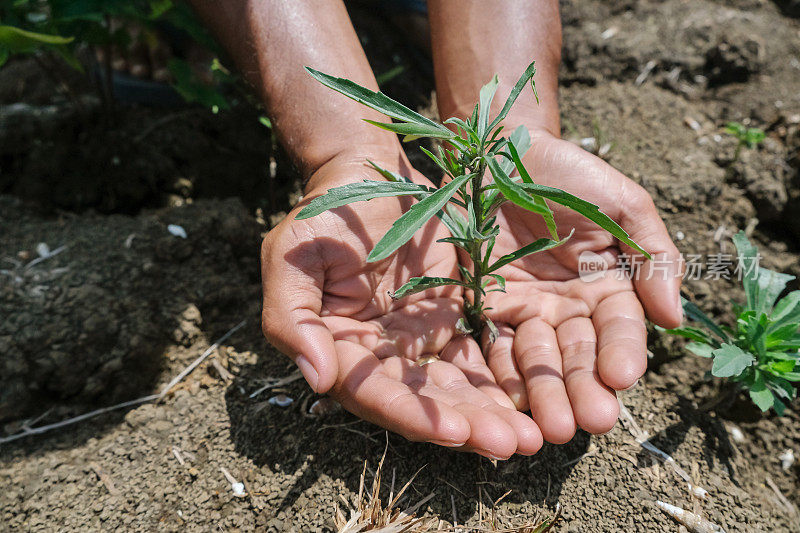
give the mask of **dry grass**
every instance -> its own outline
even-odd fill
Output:
[[[482,512],[479,526],[447,526],[443,521],[436,517],[417,516],[416,512],[434,496],[432,492],[411,506],[401,509],[398,504],[418,473],[414,474],[395,496],[393,492],[393,481],[388,504],[384,509],[380,496],[383,469],[386,453],[385,451],[376,471],[370,492],[366,490],[367,463],[365,462],[360,479],[358,495],[351,502],[343,496],[340,497],[350,517],[337,504],[334,521],[338,533],[411,533],[442,532],[446,531],[464,533],[472,532],[503,533],[548,533],[559,520],[560,510],[558,506],[554,518],[531,521],[526,521],[523,525],[503,526],[498,525],[497,505],[512,491],[507,492],[492,505],[491,516],[484,519]]]

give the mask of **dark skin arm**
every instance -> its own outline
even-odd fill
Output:
[[[454,331],[462,297],[460,289],[446,288],[433,290],[394,302],[387,295],[413,275],[457,277],[457,257],[453,246],[434,243],[447,234],[437,220],[427,225],[408,244],[387,260],[366,264],[366,255],[410,203],[387,197],[344,207],[304,221],[293,219],[302,203],[268,234],[261,249],[264,298],[262,322],[265,335],[277,348],[294,360],[315,392],[329,392],[353,413],[414,440],[428,441],[503,459],[515,453],[534,454],[542,444],[541,432],[532,420],[515,409],[515,405],[495,381],[475,341]],[[293,156],[308,179],[305,190],[307,199],[325,192],[328,188],[357,180],[382,178],[363,164],[366,158],[421,183],[430,183],[410,166],[395,135],[367,125],[361,118],[382,121],[386,118],[318,84],[303,69],[304,64],[374,89],[378,87],[341,1],[293,2],[257,0],[193,0],[194,5],[262,97],[286,150]],[[415,361],[436,354],[440,360],[420,367]]]
[[[631,249],[620,248],[610,235],[571,211],[553,208],[562,236],[575,227],[575,233],[567,244],[546,253],[534,255],[503,268],[508,294],[491,294],[492,318],[500,324],[501,338],[491,346],[485,345],[488,363],[498,382],[521,410],[530,408],[547,441],[559,443],[571,440],[577,425],[595,434],[610,430],[616,421],[618,409],[614,391],[631,387],[646,369],[646,337],[644,314],[663,327],[676,327],[682,319],[679,298],[681,264],[678,253],[646,191],[600,159],[559,138],[560,132],[557,87],[561,42],[561,29],[557,0],[489,2],[456,0],[429,0],[429,8],[438,101],[441,116],[468,116],[481,88],[496,72],[501,82],[493,105],[498,111],[518,77],[533,57],[536,61],[536,84],[541,102],[538,106],[527,88],[504,123],[510,131],[522,123],[530,129],[534,144],[523,160],[537,182],[564,189],[594,203],[617,222],[667,269],[652,276],[654,263],[645,261],[637,280],[616,280],[612,275],[588,284],[579,279],[577,271],[580,254],[595,253],[613,267],[620,254],[633,254]],[[512,206],[500,211],[501,234],[493,251],[498,257],[547,234],[540,217]]]

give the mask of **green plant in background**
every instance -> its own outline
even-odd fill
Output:
[[[436,215],[445,225],[452,236],[441,240],[463,249],[471,257],[472,271],[460,266],[461,279],[434,277],[413,277],[392,295],[395,299],[436,287],[452,285],[464,287],[473,297],[464,301],[465,319],[460,319],[456,329],[478,337],[485,324],[496,337],[497,329],[485,315],[484,298],[488,291],[504,291],[505,279],[496,272],[505,265],[531,254],[551,249],[565,242],[572,234],[560,236],[548,201],[564,206],[579,213],[611,233],[619,240],[649,257],[645,251],[629,238],[627,233],[595,205],[559,189],[536,184],[520,160],[531,144],[529,132],[523,125],[506,138],[500,135],[503,129],[501,123],[528,82],[536,95],[533,77],[535,70],[532,62],[516,84],[498,115],[490,118],[490,108],[498,86],[497,75],[481,89],[479,101],[468,119],[452,118],[440,123],[428,119],[379,92],[374,92],[346,79],[336,78],[309,68],[308,73],[325,85],[397,121],[386,123],[367,121],[378,127],[403,135],[405,141],[424,137],[440,139],[444,147],[438,146],[437,153],[421,148],[447,176],[439,189],[416,184],[403,177],[369,162],[387,181],[364,181],[330,189],[327,193],[314,199],[298,213],[296,218],[305,219],[340,206],[381,197],[412,196],[419,200],[393,224],[368,255],[368,263],[385,259],[410,240],[419,229]],[[496,217],[498,210],[508,202],[542,216],[549,231],[549,238],[541,238],[499,258],[493,258],[491,253],[500,230]],[[516,179],[509,176],[515,171],[520,175]]]
[[[153,40],[158,25],[168,25],[183,32],[196,42],[217,53],[219,48],[185,3],[171,0],[7,0],[0,5],[0,67],[12,56],[22,54],[35,54],[45,70],[52,74],[52,65],[46,64],[47,58],[54,54],[76,69],[83,72],[85,67],[79,59],[82,51],[103,51],[106,59],[105,72],[110,76],[111,48],[128,49],[136,38]],[[184,60],[174,59],[168,64],[173,76],[175,89],[187,100],[214,109],[224,109],[230,106],[217,85],[232,81],[230,74],[219,66],[216,60],[209,67],[212,84],[200,78]],[[110,78],[105,81],[107,93],[100,95],[109,100]],[[134,37],[134,27],[139,35]]]
[[[729,122],[725,128],[725,132],[736,138],[738,142],[734,154],[732,163],[738,161],[742,148],[745,147],[752,149],[756,148],[765,138],[765,132],[759,128],[749,128],[738,122]]]
[[[793,291],[777,300],[793,276],[772,271],[759,266],[758,250],[747,238],[742,231],[734,237],[746,298],[745,305],[733,304],[733,309],[737,317],[736,328],[718,325],[689,301],[683,300],[685,315],[703,327],[683,327],[665,331],[693,340],[686,347],[692,354],[713,359],[711,375],[729,379],[739,387],[747,390],[752,401],[763,411],[773,408],[780,416],[797,394],[792,382],[800,382],[800,332],[800,291]]]

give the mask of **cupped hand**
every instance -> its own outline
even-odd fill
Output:
[[[603,161],[576,146],[545,133],[534,135],[533,144],[523,161],[536,183],[557,187],[598,205],[602,210],[628,232],[632,239],[652,255],[652,262],[615,240],[609,233],[577,213],[551,203],[561,238],[574,229],[572,237],[562,246],[518,260],[499,271],[507,280],[506,293],[490,293],[486,303],[493,308],[487,313],[499,327],[500,337],[492,344],[484,343],[488,365],[496,380],[521,411],[529,409],[547,441],[559,444],[571,440],[578,426],[591,433],[604,433],[614,426],[619,411],[614,391],[632,387],[647,369],[645,315],[664,328],[678,326],[682,316],[679,299],[681,260],[647,192]],[[506,203],[498,215],[501,231],[492,254],[499,257],[549,234],[540,216]],[[603,263],[608,270],[592,279],[578,274],[580,262]],[[640,266],[628,277],[616,266],[619,262]]]
[[[315,392],[328,392],[354,414],[415,441],[425,441],[473,451],[492,458],[506,458],[515,453],[534,454],[542,445],[542,434],[532,419],[518,412],[506,393],[498,386],[473,338],[455,332],[455,323],[462,314],[462,291],[455,287],[433,289],[395,301],[389,295],[411,277],[420,275],[458,277],[456,252],[451,245],[435,242],[448,235],[436,218],[418,232],[410,242],[384,261],[366,263],[367,253],[411,203],[409,199],[386,198],[351,204],[302,221],[294,218],[304,201],[265,237],[262,249],[263,303],[263,329],[268,340],[294,360]],[[383,179],[364,164],[363,154],[334,159],[317,171],[309,182],[315,186],[306,199],[323,193],[329,188],[364,179]],[[383,166],[427,185],[421,175],[412,171],[399,153],[369,157]]]

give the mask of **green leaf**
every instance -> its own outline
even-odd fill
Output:
[[[384,123],[366,119],[361,120],[385,130],[391,131],[404,136],[403,141],[406,142],[418,139],[423,137],[442,138],[448,139],[454,135],[446,128],[447,134],[442,131],[438,126],[432,126],[425,124],[420,124],[403,122],[397,123]]]
[[[440,277],[413,277],[390,296],[396,300],[412,294],[424,291],[433,288],[450,285],[466,286],[462,281],[450,278]]]
[[[699,322],[710,330],[719,337],[722,341],[726,342],[730,340],[730,338],[717,324],[704,313],[692,302],[681,296],[682,307],[687,318]]]
[[[523,124],[513,131],[509,138],[509,144],[513,144],[521,158],[531,148],[531,140],[529,131]],[[504,157],[499,161],[499,165],[506,174],[510,175],[513,171],[515,167],[512,159]],[[495,199],[500,193],[499,189],[493,188],[487,192],[483,205],[487,208],[493,204]]]
[[[533,183],[523,183],[518,185],[533,195],[537,195],[569,208],[585,217],[610,233],[621,242],[640,252],[648,259],[652,258],[649,253],[632,240],[625,230],[600,210],[598,206],[559,189]]]
[[[712,367],[712,375],[719,377],[731,377],[740,375],[744,370],[755,362],[755,357],[751,354],[732,344],[723,343],[721,347],[712,352],[714,359]]]
[[[771,406],[772,408],[775,401],[773,393],[766,386],[763,379],[756,381],[749,391],[749,395],[754,404],[763,412],[767,411]]]
[[[791,360],[782,360],[778,361],[774,361],[769,364],[769,368],[776,373],[780,375],[793,371],[796,365],[796,362]]]
[[[767,334],[766,347],[771,349],[778,345],[782,344],[785,340],[793,338],[800,328],[800,324],[795,323],[793,324],[788,324],[773,330]]]
[[[503,170],[500,166],[496,158],[488,155],[485,159],[490,170],[494,178],[495,184],[504,197],[513,203],[527,210],[543,215],[550,212],[549,208],[543,207],[535,201],[533,197],[529,194],[510,178]]]
[[[430,190],[426,187],[411,183],[399,182],[364,181],[329,189],[327,193],[314,199],[297,214],[295,218],[299,220],[310,218],[328,210],[359,201],[366,201],[376,198],[397,196],[430,194]]]
[[[547,204],[545,199],[540,196],[534,196],[533,197],[536,203],[547,209],[547,213],[543,214],[544,219],[552,238],[557,240],[559,238],[555,222],[552,211]],[[518,153],[513,143],[509,143],[508,147],[513,162],[520,175],[523,182],[531,184],[534,183],[527,170],[524,166]]]
[[[493,264],[488,268],[487,273],[490,273],[516,260],[529,255],[554,248],[564,243],[573,235],[572,231],[567,237],[558,241],[546,238],[539,239],[515,251],[501,257]]]
[[[700,357],[709,358],[713,356],[714,347],[710,345],[703,342],[691,342],[686,345],[686,349],[690,352]]]
[[[73,41],[74,37],[64,37],[57,35],[38,33],[7,25],[0,25],[0,45],[10,53],[26,53],[31,52],[43,46],[65,45]]]
[[[334,77],[323,73],[309,67],[305,67],[309,74],[324,85],[356,101],[399,121],[430,127],[432,132],[434,128],[441,133],[441,138],[449,138],[456,137],[454,133],[446,127],[423,116],[380,92],[375,92],[361,86],[350,80]]]
[[[800,323],[800,291],[796,290],[789,293],[776,304],[770,316],[771,323],[769,327],[769,331],[774,331],[790,323]]]
[[[446,204],[444,210],[437,213],[437,215],[445,225],[453,237],[466,239],[468,223],[462,213],[450,204]]]
[[[506,288],[506,281],[504,277],[500,275],[496,274],[488,274],[488,276],[494,279],[497,283],[501,292],[505,292]],[[488,286],[488,279],[486,282]],[[485,284],[484,287],[486,286]]]
[[[367,257],[367,262],[375,262],[386,258],[411,239],[415,232],[420,228],[443,207],[452,197],[460,186],[473,177],[472,173],[458,177],[412,206],[408,211],[395,221],[390,229],[380,240]]]
[[[795,382],[800,381],[800,372],[785,372],[787,373],[783,373],[782,378],[785,379],[789,381]]]
[[[480,140],[482,141],[486,138],[491,104],[496,93],[499,81],[496,74],[492,79],[492,80],[481,88],[479,98],[479,113],[477,121],[477,134]]]
[[[537,102],[538,104],[538,97],[533,79],[535,72],[535,62],[532,62],[526,69],[513,88],[509,96],[499,114],[495,118],[489,126],[487,130],[491,131],[506,117],[521,92],[529,80]]]
[[[747,323],[747,329],[746,340],[749,346],[755,349],[756,353],[763,356],[766,352],[766,327],[768,319],[765,314],[761,314],[757,320],[755,316],[752,316]]]
[[[742,270],[742,279],[747,299],[747,305],[749,309],[754,310],[758,313],[770,313],[777,298],[785,288],[787,283],[795,278],[791,275],[775,272],[759,266],[759,258],[757,247],[748,240],[744,232],[740,231],[732,238],[737,249],[739,261],[739,266]]]
[[[716,348],[719,347],[719,342],[712,338],[707,332],[695,327],[687,326],[683,326],[678,328],[668,329],[664,329],[656,325],[657,330],[687,338],[697,342],[711,345]]]

